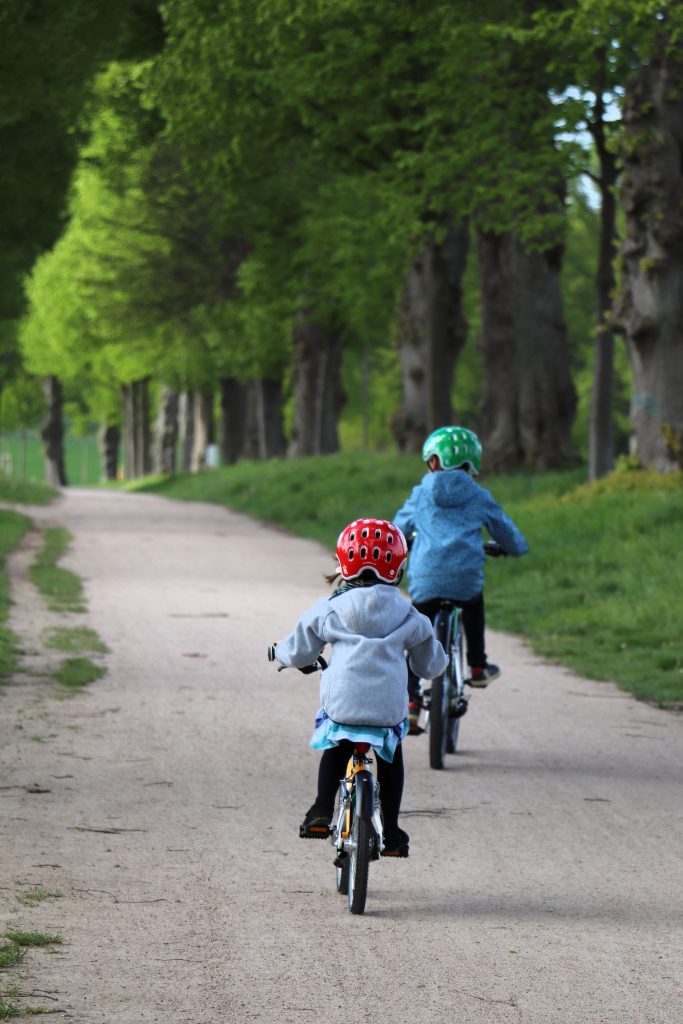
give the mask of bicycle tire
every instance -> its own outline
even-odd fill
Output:
[[[429,755],[430,767],[435,770],[442,770],[445,766],[445,759],[448,743],[448,735],[450,723],[450,681],[448,667],[443,674],[432,681],[429,720]],[[434,623],[434,632],[446,652],[450,651],[451,611],[442,608],[437,614]]]
[[[350,858],[348,882],[348,906],[351,913],[359,915],[364,912],[367,895],[368,880],[372,841],[372,823],[366,819],[355,816],[352,825],[352,835],[354,842]]]
[[[338,893],[345,896],[348,895],[349,889],[350,857],[346,857],[341,866],[336,868],[336,887]]]
[[[458,612],[456,623],[456,634],[451,640],[451,649],[449,653],[449,665],[447,670],[450,674],[451,679],[450,692],[450,700],[456,699],[463,696],[464,690],[464,657],[463,634],[461,618]],[[450,754],[456,753],[459,736],[460,718],[451,718],[448,726],[446,752]]]

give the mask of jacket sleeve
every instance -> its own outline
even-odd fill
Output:
[[[304,614],[290,634],[275,646],[275,658],[282,666],[299,668],[313,663],[325,646],[326,642],[322,635],[324,620],[328,605],[327,599],[323,599]]]
[[[412,535],[417,528],[419,489],[419,485],[414,487],[410,495],[404,504],[394,517],[393,521],[398,528],[402,531],[410,548]]]
[[[508,555],[519,556],[526,554],[529,550],[527,540],[512,520],[504,512],[502,508],[491,496],[488,504],[485,525],[491,536]]]
[[[446,654],[441,644],[434,634],[432,624],[427,617],[412,608],[412,614],[421,620],[416,631],[416,642],[408,649],[409,663],[412,670],[416,675],[426,679],[432,679],[440,675],[446,668],[448,661]]]

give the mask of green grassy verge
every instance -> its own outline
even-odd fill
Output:
[[[47,632],[45,643],[46,647],[70,653],[76,653],[87,651],[103,654],[108,653],[108,649],[95,631],[87,627],[80,627],[76,628],[62,628],[52,629]]]
[[[0,677],[8,675],[13,666],[16,647],[16,641],[12,634],[5,624],[8,616],[11,602],[9,582],[4,566],[5,561],[8,555],[19,543],[21,539],[31,526],[30,520],[25,516],[15,512],[0,509]]]
[[[50,503],[57,494],[56,490],[43,484],[31,482],[7,476],[0,476],[0,501],[12,503],[35,505],[45,505]]]
[[[103,677],[106,670],[85,657],[73,657],[63,661],[58,671],[54,673],[54,679],[71,692],[78,690]]]
[[[635,471],[615,473],[595,485],[581,487],[582,472],[483,477],[481,481],[513,517],[530,541],[529,556],[487,564],[487,613],[490,626],[525,636],[535,650],[593,679],[611,679],[640,698],[671,707],[683,707],[683,646],[678,613],[683,582],[683,552],[677,538],[683,526],[683,474],[662,475]],[[293,533],[319,540],[332,550],[340,529],[351,519],[364,515],[392,517],[423,473],[423,464],[415,457],[347,454],[330,457],[242,464],[197,475],[145,481],[135,488],[186,500],[215,502],[280,525]]]
[[[52,527],[45,532],[43,547],[30,570],[30,579],[47,600],[50,609],[56,611],[67,611],[80,612],[85,611],[81,580],[75,574],[57,565],[58,561],[67,551],[71,538],[68,531],[60,527]]]

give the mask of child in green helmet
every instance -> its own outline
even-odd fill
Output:
[[[500,675],[500,669],[488,662],[485,649],[484,574],[485,557],[482,533],[484,527],[497,544],[502,554],[520,556],[528,552],[528,544],[521,532],[487,490],[474,481],[481,468],[482,449],[477,436],[470,430],[453,425],[435,430],[425,441],[421,455],[429,470],[393,519],[407,537],[414,537],[407,570],[409,592],[416,608],[433,621],[441,600],[453,600],[461,609],[471,675],[468,681],[471,686],[483,687]],[[409,681],[410,721],[416,720],[419,709],[418,679],[412,675]]]

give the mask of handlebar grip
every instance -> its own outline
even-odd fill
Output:
[[[304,674],[310,674],[318,670],[322,671],[327,668],[327,662],[320,654],[314,663],[299,668],[299,671]]]
[[[507,553],[496,541],[490,540],[492,541],[486,541],[483,546],[485,554],[490,557],[506,557]]]

